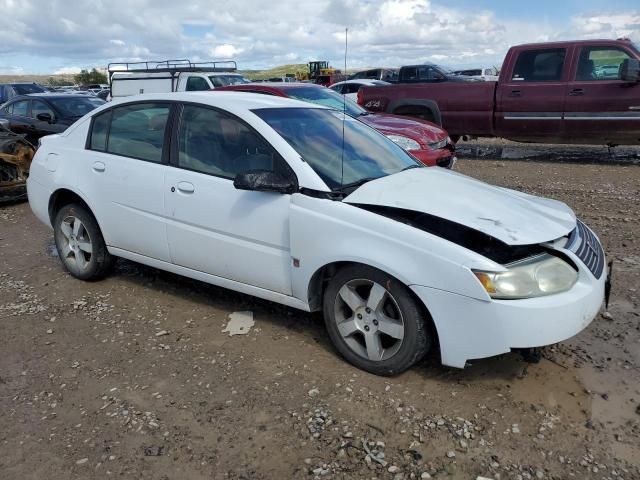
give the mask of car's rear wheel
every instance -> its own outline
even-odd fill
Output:
[[[74,277],[84,280],[96,280],[105,276],[112,268],[115,258],[108,251],[102,235],[94,217],[85,207],[77,204],[70,204],[62,207],[57,213],[54,220],[54,236],[58,254],[64,266]]]
[[[329,335],[335,347],[350,363],[369,372],[381,375],[394,375],[406,370],[426,355],[432,343],[432,338],[428,331],[425,311],[407,288],[395,278],[376,269],[360,265],[353,265],[340,270],[330,281],[324,295],[324,318]]]

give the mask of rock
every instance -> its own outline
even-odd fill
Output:
[[[449,458],[455,458],[456,456],[456,455],[455,451],[451,450],[447,452],[446,455]]]
[[[517,424],[513,424],[511,428],[511,432],[515,434],[521,433],[520,432],[519,425]]]
[[[430,474],[427,472],[423,472],[420,477],[423,480],[430,479],[432,478]]]
[[[155,446],[154,445],[150,446],[144,447],[144,455],[147,456],[162,456],[164,448],[165,447],[159,446]]]
[[[78,465],[82,465],[88,462],[90,460],[87,458],[83,458],[76,461],[77,466]]]
[[[393,465],[389,467],[388,470],[389,473],[396,473],[400,471],[400,468],[394,465]]]
[[[312,464],[312,459],[310,458],[305,458],[304,461],[305,464],[310,465]]]
[[[464,440],[460,440],[460,446],[463,450],[464,449],[468,448],[468,445],[466,441]]]
[[[611,321],[613,320],[613,317],[611,313],[607,311],[604,311],[601,316],[605,319]]]
[[[47,329],[46,332],[48,334],[53,334],[54,330],[53,332],[53,329]]]
[[[313,388],[307,392],[310,397],[314,397],[316,396],[320,393],[318,388]]]
[[[229,315],[229,321],[226,326],[222,331],[223,333],[228,332],[229,336],[238,335],[243,335],[248,334],[250,330],[255,324],[252,311],[240,311],[238,312],[234,312]]]
[[[169,332],[165,330],[162,330],[158,332],[154,335],[157,337],[169,335]]]

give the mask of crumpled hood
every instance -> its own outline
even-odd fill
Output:
[[[374,113],[358,117],[359,120],[386,135],[390,135],[395,134],[409,137],[424,145],[442,140],[447,137],[447,132],[435,124],[417,119],[411,119],[406,117],[395,115],[379,113]]]
[[[557,239],[568,234],[576,225],[575,213],[565,204],[554,200],[538,197],[499,187],[492,186],[461,174],[437,167],[425,168],[415,168],[368,182],[343,199],[344,203],[384,206],[422,212],[458,223],[477,230],[500,240],[509,245],[520,245],[537,244]]]

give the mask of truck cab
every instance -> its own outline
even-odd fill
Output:
[[[181,91],[196,91],[211,90],[219,87],[242,83],[250,83],[245,77],[237,72],[237,65],[235,61],[212,62],[195,63],[188,60],[168,60],[157,62],[110,63],[108,68],[112,99],[145,93],[163,93]]]

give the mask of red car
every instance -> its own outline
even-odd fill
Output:
[[[280,83],[276,84],[262,83],[253,84],[239,84],[218,88],[214,91],[235,90],[292,98],[331,107],[340,110],[345,109],[347,113],[382,133],[411,154],[424,164],[428,166],[437,166],[452,168],[456,161],[455,148],[446,131],[434,123],[418,119],[412,119],[395,115],[369,112],[352,101],[325,87],[317,85],[304,83]]]

